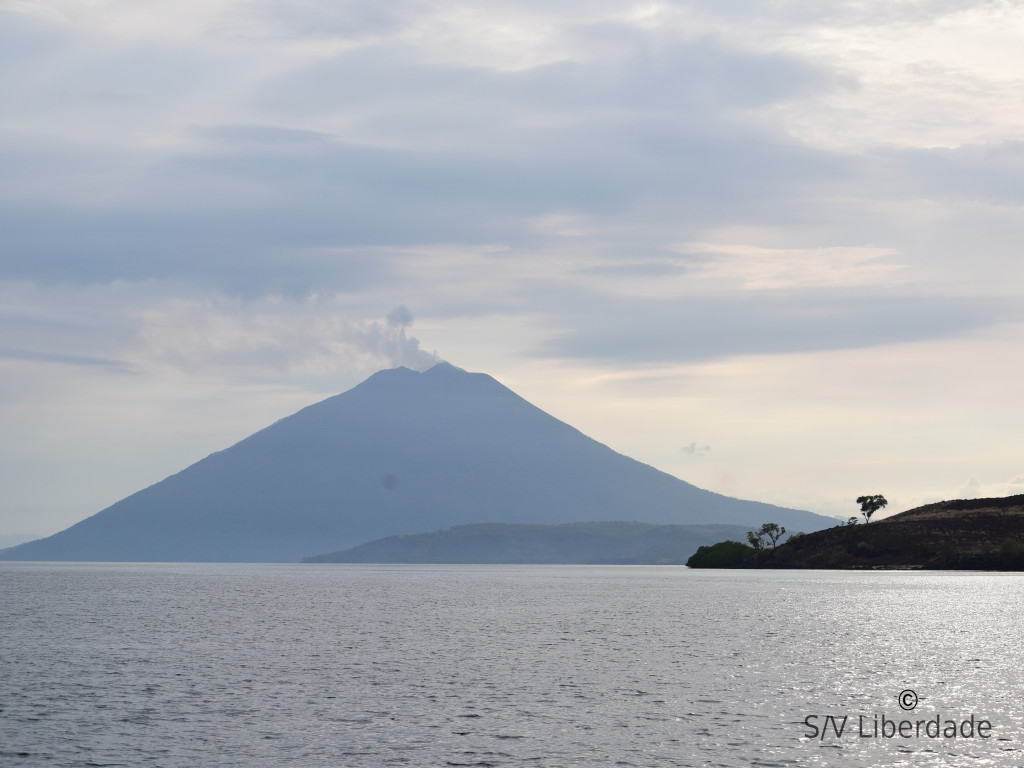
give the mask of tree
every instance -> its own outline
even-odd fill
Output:
[[[758,533],[762,536],[769,539],[773,550],[775,549],[780,538],[786,533],[786,529],[775,523],[764,523]]]
[[[778,540],[786,533],[786,529],[775,523],[765,523],[756,531],[747,531],[747,537],[748,541],[753,548],[758,552],[764,550],[766,538],[770,542],[773,550],[777,547]]]
[[[856,498],[856,502],[861,505],[861,511],[864,517],[866,523],[870,522],[871,516],[877,511],[887,506],[888,502],[883,495],[869,495]]]
[[[764,542],[759,532],[752,531],[748,531],[746,535],[750,546],[757,552],[763,551],[764,546]]]

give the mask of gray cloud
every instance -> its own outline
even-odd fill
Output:
[[[983,300],[897,296],[864,298],[849,291],[819,291],[771,296],[696,297],[683,300],[635,302],[611,297],[602,302],[601,311],[579,316],[578,328],[547,340],[536,352],[551,357],[564,357],[626,363],[647,363],[661,361],[694,362],[739,355],[802,353],[836,349],[849,349],[956,336],[988,326],[1015,312],[1012,308]]]
[[[315,0],[290,0],[286,2],[262,0],[238,9],[236,13],[245,19],[261,23],[263,33],[284,38],[328,38],[339,37],[351,40],[392,33],[408,25],[410,18],[414,18],[429,7],[426,3],[397,0],[384,4],[362,2],[358,0],[336,0],[326,3]]]
[[[566,208],[596,215],[648,216],[672,206],[675,228],[705,226],[780,205],[766,200],[787,190],[845,175],[842,161],[792,145],[734,141],[721,137],[681,135],[667,126],[650,125],[638,130],[553,131],[531,160],[354,147],[303,132],[282,132],[257,126],[215,129],[222,151],[178,156],[152,168],[139,192],[119,205],[97,208],[61,201],[12,204],[0,213],[7,246],[0,255],[0,278],[83,283],[119,280],[177,280],[248,295],[271,293],[299,294],[317,288],[357,290],[394,277],[388,264],[350,250],[362,246],[498,242],[534,247],[541,242],[523,220]],[[22,155],[14,167],[60,186],[60,175],[43,159]],[[246,202],[246,189],[270,189],[269,200]],[[81,169],[102,185],[104,163]],[[268,148],[253,147],[254,135]]]
[[[689,299],[609,298],[575,278],[677,278],[710,254],[683,259],[668,249],[712,230],[768,228],[807,246],[876,243],[896,249],[911,268],[956,262],[965,248],[984,243],[978,262],[1004,260],[1020,228],[999,210],[1020,201],[1024,154],[1018,144],[941,149],[838,151],[800,144],[769,118],[774,107],[855,91],[856,79],[817,60],[730,37],[729,25],[743,18],[745,29],[795,20],[804,25],[857,23],[868,5],[871,19],[893,18],[884,5],[791,3],[769,14],[745,1],[692,9],[704,32],[685,39],[670,28],[551,15],[548,35],[566,55],[537,65],[505,68],[440,59],[403,35],[438,13],[430,4],[411,2],[374,10],[358,3],[262,3],[231,11],[213,33],[258,41],[314,37],[359,41],[309,65],[253,81],[231,110],[200,110],[179,124],[177,107],[226,65],[203,47],[123,45],[111,51],[62,27],[8,14],[13,26],[0,33],[0,53],[16,70],[50,72],[33,90],[56,115],[88,116],[78,136],[9,130],[2,150],[0,279],[54,286],[158,282],[183,296],[302,297],[320,293],[380,295],[387,303],[420,287],[419,246],[501,244],[525,259],[571,254],[572,270],[476,280],[473,295],[457,295],[444,284],[427,285],[418,312],[453,317],[530,311],[568,330],[545,344],[543,354],[628,360],[703,359],[719,355],[840,348],[956,334],[1015,316],[1010,304],[927,299],[927,287],[867,295],[760,297],[704,295]],[[171,136],[155,150],[95,139],[122,124],[86,101],[129,110],[124,137]],[[578,238],[537,227],[538,220],[567,213],[608,230]],[[916,198],[953,209],[924,228],[903,220],[899,208]],[[935,18],[965,6],[950,2],[899,10],[900,17]],[[0,78],[0,92],[20,106],[27,87],[19,78]],[[38,66],[63,49],[79,66],[57,71]],[[960,201],[983,204],[995,225],[954,209]],[[544,4],[519,3],[502,7],[548,13]],[[487,272],[488,260],[468,258],[467,271]],[[47,101],[62,89],[73,96],[58,107]],[[96,359],[118,358],[105,348]]]
[[[769,13],[765,13],[765,6],[757,0],[724,0],[699,8],[703,15],[732,23],[749,24],[795,25],[860,26],[872,27],[899,24],[928,24],[965,10],[1004,5],[1003,0],[930,0],[926,2],[891,3],[886,0],[868,0],[861,2],[820,3],[813,0],[796,0],[774,5]],[[674,2],[673,6],[694,8],[696,4],[689,2]]]
[[[113,372],[126,373],[134,373],[133,367],[124,361],[91,357],[87,356],[41,352],[40,351],[22,350],[0,347],[0,358],[15,360],[23,360],[64,365],[102,368]]]
[[[1014,141],[982,145],[967,145],[953,149],[939,148],[881,152],[880,160],[888,165],[891,183],[911,194],[926,195],[940,200],[993,202],[999,204],[1019,204],[1024,201],[1024,186],[1020,181],[1024,173],[1024,142]],[[896,191],[890,187],[890,194]]]
[[[705,457],[711,450],[711,445],[699,445],[695,442],[691,442],[691,443],[681,448],[680,452],[688,456],[697,457]]]
[[[373,370],[401,366],[422,370],[441,361],[437,355],[422,349],[418,339],[407,335],[404,326],[389,319],[384,322],[348,319],[337,301],[308,301],[300,302],[223,300],[186,303],[177,302],[161,303],[137,313],[138,343],[133,352],[141,368],[168,367],[187,372],[215,372],[228,378],[283,375],[319,378],[354,369]]]
[[[422,349],[417,338],[407,336],[403,327],[396,332],[393,325],[386,329],[374,324],[361,340],[368,349],[394,366],[404,366],[416,370],[425,370],[442,361],[437,354]]]
[[[721,122],[721,108],[749,108],[837,87],[851,87],[852,80],[795,56],[776,53],[755,53],[734,48],[711,36],[692,42],[646,34],[622,25],[575,26],[573,34],[584,45],[600,45],[602,56],[587,62],[566,60],[515,71],[501,71],[488,68],[424,63],[404,46],[383,45],[353,50],[269,85],[260,103],[263,107],[288,114],[317,114],[358,109],[374,126],[411,137],[420,123],[401,123],[411,115],[445,122],[449,135],[472,135],[483,125],[500,132],[502,122],[511,118],[514,127],[527,125],[531,116],[541,114],[564,116],[577,125],[624,120],[643,121],[659,114],[681,124],[705,124]],[[472,145],[478,145],[489,136],[483,134]],[[446,108],[437,110],[439,100]]]
[[[390,327],[404,327],[410,325],[413,321],[413,317],[411,313],[405,305],[399,305],[389,312],[386,319]]]

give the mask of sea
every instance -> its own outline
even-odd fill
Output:
[[[1024,574],[956,572],[714,571],[669,567],[2,563],[0,567],[0,765],[24,768],[74,766],[246,767],[507,766],[1024,766]]]

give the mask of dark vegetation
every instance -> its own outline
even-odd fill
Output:
[[[746,531],[747,544],[729,540],[702,547],[686,562],[687,566],[693,568],[725,568],[758,567],[772,562],[780,540],[786,533],[786,528],[770,521],[762,525],[757,531]],[[802,531],[789,536],[789,541],[805,535]]]
[[[707,546],[702,546],[687,560],[686,565],[692,568],[735,568],[744,567],[751,563],[757,556],[758,552],[752,547],[737,541],[728,540]]]

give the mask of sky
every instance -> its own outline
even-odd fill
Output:
[[[0,0],[0,535],[54,533],[311,403],[350,388],[383,367],[427,368],[438,360],[492,375],[534,404],[621,452],[709,490],[842,517],[858,514],[857,495],[884,493],[892,513],[942,499],[1024,493],[1024,45],[1024,5],[950,0],[604,2],[233,0]]]

